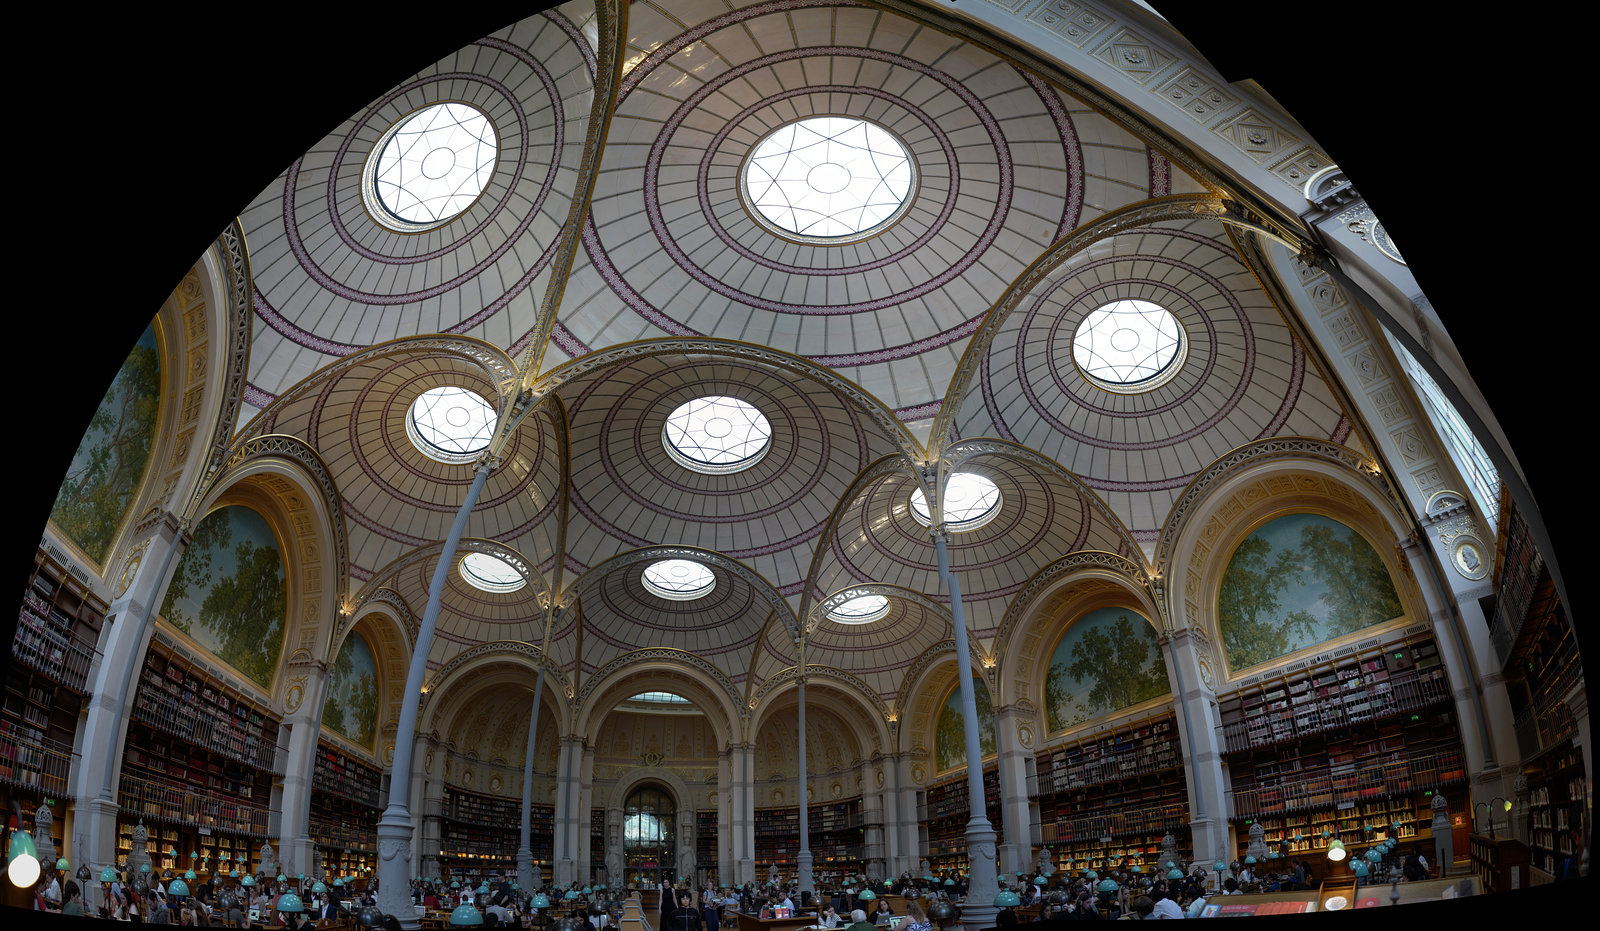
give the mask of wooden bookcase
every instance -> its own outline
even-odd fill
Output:
[[[1484,892],[1495,893],[1527,888],[1530,886],[1530,852],[1527,845],[1512,838],[1472,834],[1469,847],[1471,868],[1483,887]]]
[[[515,874],[516,854],[520,842],[521,800],[478,794],[447,787],[443,791],[443,812],[440,859],[450,878],[478,883],[497,873]],[[530,844],[535,864],[549,877],[553,854],[553,806],[534,804],[531,810]]]
[[[260,704],[207,668],[182,658],[158,636],[151,642],[135,691],[119,780],[119,856],[125,856],[133,824],[142,819],[151,835],[152,866],[156,869],[177,850],[175,870],[222,871],[238,868],[239,857],[249,858],[269,834],[271,815],[270,800],[279,723]]]
[[[0,716],[0,801],[31,801],[30,813],[42,798],[55,798],[65,794],[77,721],[89,692],[88,677],[103,622],[105,606],[69,573],[41,552],[22,595],[10,659],[5,669],[5,689]]]
[[[712,810],[700,810],[696,812],[696,858],[698,871],[708,874],[717,874],[724,883],[732,878],[720,876],[718,849],[718,821],[717,810]]]
[[[1187,789],[1173,711],[1169,707],[1152,716],[1093,734],[1039,753],[1036,766],[1042,840],[1059,864],[1071,859],[1076,870],[1139,866],[1148,871],[1155,870],[1163,835],[1172,833],[1181,852],[1189,847]]]
[[[1269,847],[1287,853],[1321,853],[1335,836],[1347,843],[1379,840],[1390,836],[1419,843],[1430,837],[1432,795],[1444,791],[1457,811],[1465,804],[1466,765],[1449,689],[1436,645],[1426,631],[1414,629],[1397,640],[1311,661],[1258,680],[1219,701],[1239,854],[1247,850],[1249,825],[1260,820]]]
[[[971,817],[967,776],[963,774],[927,789],[922,816],[927,839],[924,853],[935,871],[954,870],[961,873],[969,869],[965,831]],[[996,834],[996,844],[1004,842],[998,769],[985,769],[983,776],[986,815]]]
[[[1548,874],[1556,876],[1565,859],[1574,853],[1568,831],[1573,828],[1582,828],[1588,805],[1583,757],[1579,750],[1568,742],[1553,748],[1523,767],[1529,781],[1529,843],[1532,866]]]
[[[590,882],[607,882],[605,859],[605,808],[591,808],[590,829],[590,849],[589,870]]]

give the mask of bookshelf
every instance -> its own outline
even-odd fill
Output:
[[[278,724],[265,709],[203,667],[182,660],[158,637],[152,641],[137,683],[124,749],[119,784],[119,846],[141,818],[154,839],[160,831],[163,856],[169,845],[181,855],[176,869],[229,869],[268,835]],[[192,863],[186,854],[201,853]]]
[[[1348,843],[1374,841],[1392,836],[1404,842],[1429,840],[1433,794],[1446,793],[1454,810],[1462,810],[1467,773],[1451,696],[1435,641],[1423,630],[1412,630],[1394,642],[1323,657],[1259,679],[1219,702],[1240,855],[1246,850],[1249,824],[1261,822],[1269,848],[1287,853],[1321,853],[1335,836]]]
[[[1523,767],[1529,783],[1529,845],[1532,866],[1552,876],[1558,875],[1564,861],[1574,853],[1568,831],[1573,828],[1582,829],[1588,802],[1585,793],[1586,782],[1582,752],[1567,741]]]
[[[1075,869],[1104,869],[1139,865],[1152,872],[1156,867],[1163,835],[1171,832],[1182,851],[1189,846],[1187,790],[1174,713],[1168,707],[1152,716],[1092,734],[1040,753],[1035,761],[1042,840],[1060,863],[1071,858]]]
[[[864,829],[861,799],[856,799],[809,805],[808,810],[809,843],[813,859],[813,875],[817,882],[833,886],[848,873],[859,873],[864,867]],[[786,876],[798,870],[799,836],[799,808],[756,809],[756,867],[758,875],[765,876],[769,865],[777,865]],[[709,817],[709,842],[703,828],[697,840],[697,856],[702,857],[701,866],[709,869],[706,863],[715,861],[715,812],[700,812],[696,818]]]
[[[312,789],[348,800],[370,809],[380,808],[381,774],[376,768],[365,765],[356,759],[326,744],[319,743],[313,771]]]
[[[714,874],[718,873],[718,813],[714,810],[697,810],[695,819],[696,827],[696,860],[698,869],[705,873]]]
[[[521,800],[471,793],[444,787],[440,859],[452,878],[480,882],[498,872],[515,874],[517,849],[520,843]],[[536,865],[549,876],[553,855],[553,806],[534,804],[531,810],[530,844]]]
[[[88,678],[103,620],[104,606],[66,572],[41,552],[22,595],[0,710],[0,784],[24,790],[17,798],[37,796],[54,797],[65,794],[77,721],[88,693]]]
[[[1470,860],[1472,871],[1482,884],[1484,892],[1495,893],[1527,888],[1530,884],[1530,854],[1528,846],[1512,838],[1497,838],[1473,833],[1470,838]]]
[[[967,777],[963,774],[953,779],[928,788],[922,817],[927,833],[926,855],[935,871],[953,870],[966,871],[968,864],[965,832],[970,816]],[[998,769],[986,769],[983,775],[986,815],[996,834],[996,844],[1003,842],[1003,821],[1001,814]]]
[[[591,808],[590,827],[590,845],[589,874],[591,882],[608,882],[605,861],[605,808]]]

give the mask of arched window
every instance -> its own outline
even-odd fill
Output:
[[[646,785],[635,790],[627,797],[624,808],[623,834],[626,881],[642,888],[657,887],[663,878],[676,879],[674,832],[676,804],[672,795],[659,785]]]

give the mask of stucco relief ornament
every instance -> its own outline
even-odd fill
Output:
[[[1200,679],[1207,688],[1214,688],[1214,676],[1210,664],[1205,657],[1201,657],[1198,662]]]
[[[138,573],[148,541],[145,541],[137,546],[128,558],[114,588],[113,597],[119,598],[126,593],[131,586]]]
[[[292,680],[285,694],[284,703],[285,712],[292,714],[298,711],[303,701],[305,677],[301,676]]]
[[[1034,742],[1034,735],[1031,727],[1025,724],[1018,725],[1018,739],[1021,746],[1025,749],[1032,749]]]
[[[389,861],[399,857],[405,861],[411,861],[411,844],[409,840],[389,838],[391,839],[381,839],[379,843],[379,855],[382,860]]]

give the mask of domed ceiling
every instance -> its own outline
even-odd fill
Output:
[[[387,591],[420,617],[443,538],[474,476],[471,461],[446,463],[419,452],[405,426],[413,401],[432,387],[466,387],[503,413],[529,387],[535,410],[510,426],[461,548],[503,559],[529,581],[514,592],[481,591],[452,570],[429,668],[487,640],[542,642],[547,605],[560,604],[549,651],[582,701],[587,680],[620,670],[642,651],[678,651],[712,692],[752,698],[797,662],[796,634],[809,633],[807,662],[836,670],[865,703],[894,708],[908,670],[949,647],[950,617],[928,530],[909,506],[930,460],[994,481],[1000,503],[994,519],[949,541],[979,655],[988,652],[1012,597],[1039,571],[1070,552],[1101,550],[1145,567],[1175,499],[1192,477],[1229,450],[1262,437],[1295,435],[1362,446],[1334,388],[1224,224],[1171,205],[1214,192],[1198,162],[1140,123],[958,33],[883,7],[835,0],[667,1],[629,5],[620,23],[572,1],[512,24],[419,71],[361,109],[295,162],[241,214],[256,291],[242,436],[291,433],[317,448],[342,493],[354,603]],[[370,160],[432,104],[460,103],[492,125],[492,171],[459,215],[409,227],[395,218]],[[853,168],[796,147],[783,163],[819,197],[866,176],[886,219],[827,236],[783,228],[749,187],[757,148],[815,117],[866,121],[884,132]],[[1111,388],[1073,353],[1086,319],[1119,301],[1145,301],[1170,314],[1179,354],[1150,382]],[[751,404],[771,429],[758,461],[742,470],[695,467],[665,450],[666,421],[682,404],[725,396]],[[646,567],[664,558],[686,558],[710,569],[711,593],[693,601],[664,596],[643,581]],[[526,691],[505,697],[506,726],[474,727],[472,742],[497,759],[526,723]],[[886,616],[861,626],[828,618],[829,597],[852,589],[888,597]],[[498,698],[477,689],[472,714],[493,712]],[[430,180],[456,168],[423,160],[415,169]],[[911,171],[901,199],[889,174]],[[1119,218],[1154,204],[1139,224]]]

